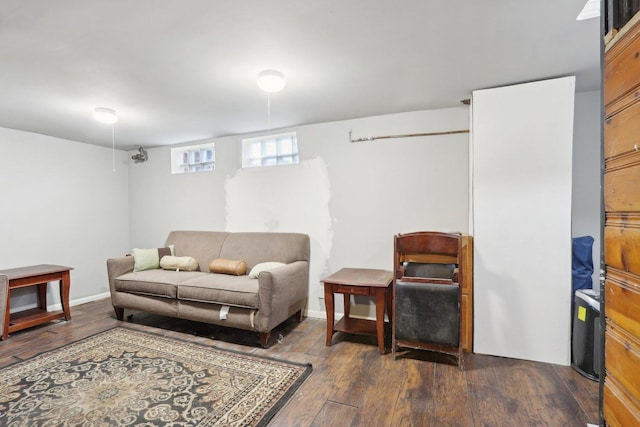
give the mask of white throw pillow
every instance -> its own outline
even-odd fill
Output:
[[[280,262],[264,262],[258,264],[252,268],[248,276],[250,278],[254,279],[258,278],[260,272],[265,271],[272,270],[279,267],[286,265]]]

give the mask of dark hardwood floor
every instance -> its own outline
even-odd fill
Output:
[[[301,324],[292,319],[279,327],[272,336],[272,346],[268,349],[260,348],[257,334],[136,312],[122,323],[116,320],[109,299],[72,307],[72,321],[58,321],[12,334],[8,340],[0,342],[0,367],[5,366],[118,325],[152,331],[198,343],[313,364],[313,373],[282,410],[271,421],[270,426],[545,426],[583,426],[598,423],[598,384],[581,376],[570,367],[473,354],[465,354],[465,370],[461,371],[448,360],[440,360],[437,364],[432,353],[413,351],[394,361],[391,354],[380,355],[374,341],[364,338],[337,334],[331,347],[325,347],[326,324],[324,320],[306,318]],[[126,310],[125,317],[133,313]]]

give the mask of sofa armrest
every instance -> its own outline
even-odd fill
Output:
[[[107,268],[109,284],[110,292],[113,294],[115,291],[114,279],[122,275],[133,271],[134,267],[134,256],[126,256],[124,257],[108,259],[107,262]]]
[[[267,332],[306,306],[308,296],[309,266],[309,261],[296,261],[269,271],[262,271],[258,277],[259,283],[259,309],[256,326],[259,332]]]

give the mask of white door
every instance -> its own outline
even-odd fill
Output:
[[[571,287],[571,201],[573,125],[575,77],[566,77],[473,92],[472,129],[472,201],[473,205],[472,226],[474,237],[474,350],[478,353],[568,365],[570,361]]]

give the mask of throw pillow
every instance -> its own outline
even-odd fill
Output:
[[[227,274],[232,275],[243,275],[246,273],[247,265],[245,261],[241,260],[215,259],[210,263],[209,268],[210,272],[215,273]]]
[[[184,271],[198,271],[198,264],[196,260],[192,257],[186,256],[174,256],[168,255],[163,257],[160,261],[160,265],[163,269],[167,270]]]
[[[174,245],[162,248],[146,249],[135,248],[131,251],[134,258],[134,271],[140,271],[160,268],[160,260],[163,255],[173,255],[175,251]]]
[[[264,262],[258,264],[252,268],[249,274],[249,278],[251,278],[256,279],[262,271],[268,271],[285,265],[284,263],[278,262]]]

